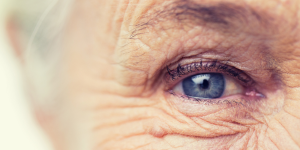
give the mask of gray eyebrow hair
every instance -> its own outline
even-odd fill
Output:
[[[141,15],[134,26],[135,28],[132,30],[130,38],[133,38],[145,32],[143,30],[147,28],[147,26],[154,26],[159,23],[169,21],[173,21],[175,22],[174,26],[179,25],[190,25],[203,26],[220,30],[224,31],[228,31],[232,29],[236,30],[238,28],[244,27],[250,24],[252,24],[257,27],[258,24],[261,27],[266,27],[269,22],[270,17],[265,14],[257,12],[250,7],[246,5],[237,5],[233,3],[227,2],[217,2],[213,4],[204,4],[188,1],[190,0],[178,0],[170,3],[166,3],[162,5],[157,5],[152,8],[149,8],[145,14]],[[171,26],[164,28],[172,28]]]

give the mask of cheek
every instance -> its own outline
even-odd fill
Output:
[[[92,144],[95,149],[118,149],[122,148],[135,149],[149,144],[153,144],[159,140],[165,134],[159,124],[155,124],[154,122],[158,123],[165,114],[161,109],[155,107],[159,104],[148,99],[136,98],[127,98],[119,96],[113,95],[98,95],[94,94],[91,99],[94,103],[91,108],[86,109],[90,115],[87,121],[90,125],[87,129],[90,134],[89,140],[91,138],[93,142]]]
[[[138,98],[129,98],[108,94],[102,94],[90,92],[82,96],[76,96],[78,99],[77,110],[81,110],[81,111],[76,124],[84,125],[82,131],[86,131],[82,139],[89,139],[92,141],[88,141],[94,149],[118,149],[122,148],[135,149],[148,149],[152,148],[159,149],[171,149],[175,145],[181,147],[199,149],[201,145],[195,143],[203,144],[208,140],[200,141],[198,139],[211,139],[207,137],[214,137],[210,144],[224,142],[220,145],[226,147],[226,142],[233,142],[236,137],[232,135],[236,134],[241,137],[246,130],[248,128],[229,126],[226,123],[231,120],[223,120],[223,123],[214,122],[223,116],[212,115],[216,118],[210,117],[205,118],[193,117],[187,117],[171,107],[169,103],[166,102],[164,97]],[[224,137],[220,139],[220,135],[228,135]],[[208,146],[209,144],[204,144]]]
[[[128,93],[135,93],[134,88],[124,86],[113,80],[100,79],[88,74],[88,71],[81,71],[72,76],[68,86],[64,104],[61,106],[63,111],[60,115],[64,129],[63,132],[68,134],[68,139],[72,139],[70,145],[77,145],[77,147],[88,147],[88,149],[172,149],[175,147],[186,149],[200,149],[204,147],[208,149],[218,145],[218,147],[226,149],[231,145],[246,145],[252,141],[252,145],[257,144],[256,134],[263,132],[260,118],[269,113],[264,107],[269,107],[275,105],[277,98],[267,104],[262,103],[254,105],[249,104],[248,108],[226,105],[203,105],[174,97],[161,89],[147,97],[122,95],[122,91]],[[276,98],[269,95],[266,96],[270,98]]]

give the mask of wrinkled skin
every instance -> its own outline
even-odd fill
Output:
[[[233,9],[243,8],[243,19],[230,20],[231,16],[223,25],[217,21],[206,22],[182,15],[183,19],[174,18],[174,14],[165,13],[162,11],[172,8],[174,0],[77,0],[74,4],[64,37],[63,46],[62,79],[65,89],[61,94],[59,105],[43,125],[51,137],[57,150],[78,150],[153,149],[157,150],[164,149],[233,149],[295,150],[300,149],[300,51],[300,22],[300,0],[193,0],[194,4],[205,6],[233,7]],[[179,81],[168,80],[167,66],[174,69],[178,63],[186,64],[200,60],[211,60],[225,61],[229,65],[242,71],[250,77],[255,83],[253,87],[265,96],[259,98],[239,99],[237,104],[228,103],[210,104],[183,99],[179,96],[170,94],[168,90]]]

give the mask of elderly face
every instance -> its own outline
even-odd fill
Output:
[[[300,149],[300,48],[300,1],[293,0],[141,0],[76,0],[66,26],[63,41],[63,53],[61,79],[64,87],[54,113],[48,120],[47,130],[58,150],[149,149],[252,149],[289,150]]]

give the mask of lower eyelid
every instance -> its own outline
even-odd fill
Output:
[[[243,125],[252,125],[260,122],[257,119],[252,117],[252,112],[257,118],[261,112],[256,106],[265,100],[255,97],[248,97],[243,95],[239,95],[231,96],[220,99],[216,99],[210,100],[212,102],[208,102],[205,99],[200,101],[190,100],[183,96],[183,97],[166,92],[166,99],[171,107],[187,117],[192,117],[201,118],[205,117],[207,120],[214,121],[237,122]]]
[[[195,117],[204,116],[213,113],[222,109],[226,109],[232,107],[240,108],[246,105],[247,101],[250,100],[250,99],[242,95],[229,96],[229,97],[214,99],[199,99],[191,98],[185,95],[177,94],[171,91],[167,92],[166,93],[166,98],[168,102],[169,103],[179,111],[184,114],[191,117],[193,116]]]

